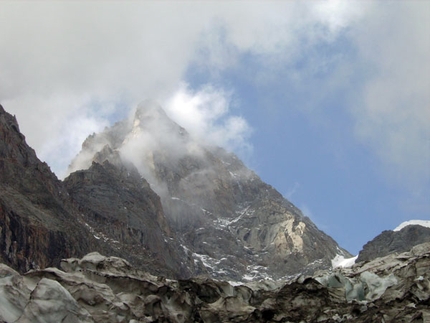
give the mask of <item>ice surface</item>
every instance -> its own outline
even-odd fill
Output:
[[[79,306],[77,302],[65,288],[57,281],[46,278],[42,278],[39,282],[35,284],[34,289],[31,290],[22,277],[16,272],[4,265],[0,264],[0,322],[31,323],[61,322],[76,323],[88,323],[93,322],[87,311]]]
[[[380,277],[374,273],[368,272],[364,272],[359,276],[362,282],[366,283],[368,292],[367,291],[366,298],[368,300],[374,300],[380,298],[382,294],[386,291],[387,288],[397,284],[397,280],[395,276],[391,274],[385,277]]]
[[[30,290],[26,290],[22,283],[22,280],[19,274],[12,269],[6,266],[7,265],[0,264],[0,321],[13,322],[17,320],[21,314],[23,309],[26,305],[30,296]]]
[[[316,280],[320,282],[323,285],[330,288],[343,289],[345,293],[345,296],[348,301],[357,300],[361,301],[366,300],[371,301],[380,298],[388,288],[397,284],[398,282],[397,278],[392,274],[384,277],[379,276],[374,273],[367,271],[361,273],[360,276],[354,278],[346,277],[342,272],[338,271],[324,276],[316,277]]]

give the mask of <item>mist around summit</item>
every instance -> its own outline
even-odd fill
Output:
[[[423,322],[430,318],[428,307],[428,246],[430,239],[429,221],[407,221],[392,231],[385,231],[366,244],[358,257],[353,257],[271,186],[265,183],[235,155],[220,147],[196,141],[186,130],[170,119],[158,104],[147,100],[139,105],[132,119],[127,119],[90,136],[83,143],[81,152],[70,166],[79,167],[61,182],[27,144],[16,119],[0,107],[0,320],[11,322],[54,322],[69,320],[80,322],[124,322],[124,318],[146,322],[162,319],[167,322],[182,323],[184,319],[205,322],[263,322],[283,320],[357,322],[379,319],[394,323],[400,319],[409,323]]]
[[[186,322],[354,322],[417,323],[429,321],[430,166],[430,1],[354,1],[328,0],[324,1],[247,2],[83,1],[2,1],[0,9],[0,322],[33,323],[83,322],[87,323]]]
[[[121,169],[137,170],[141,177],[160,198],[163,211],[170,229],[176,236],[173,240],[190,261],[189,270],[199,275],[208,275],[226,279],[243,280],[270,277],[278,279],[306,268],[310,272],[329,265],[337,253],[349,257],[348,252],[338,247],[334,240],[321,231],[291,203],[272,187],[264,182],[233,153],[216,145],[216,139],[207,141],[173,121],[158,103],[148,100],[138,105],[132,117],[119,122],[99,133],[91,135],[84,141],[81,151],[71,163],[66,183],[72,183],[81,176],[89,177],[96,163],[106,167],[110,164]]]
[[[186,156],[188,158],[205,159],[203,147],[214,149],[224,147],[241,151],[246,154],[252,149],[247,141],[251,129],[241,117],[227,115],[230,102],[213,97],[218,94],[209,87],[192,96],[185,89],[173,97],[164,108],[156,101],[149,99],[141,102],[125,120],[119,121],[112,126],[111,131],[90,135],[83,144],[81,152],[74,158],[68,169],[68,173],[81,169],[89,168],[95,154],[101,150],[107,145],[118,152],[124,162],[131,163],[136,166],[143,177],[150,181],[158,192],[162,191],[161,184],[154,177],[154,153],[159,150],[168,152],[169,162],[173,165]],[[174,119],[178,120],[181,124],[175,123]]]

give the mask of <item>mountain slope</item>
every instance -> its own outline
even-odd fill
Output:
[[[64,183],[74,203],[78,205],[87,225],[96,237],[141,268],[157,274],[167,274],[174,276],[186,277],[190,275],[190,271],[185,264],[181,264],[184,255],[183,251],[178,249],[174,244],[168,242],[176,239],[167,222],[158,195],[150,189],[149,185],[130,164],[127,168],[118,161],[116,166],[105,160],[102,164],[94,163],[89,169],[75,172],[65,179]]]
[[[0,257],[2,261],[23,272],[34,268],[58,265],[62,258],[74,255],[81,256],[91,250],[98,249],[98,242],[82,230],[82,226],[77,219],[77,211],[69,201],[66,188],[50,170],[46,163],[42,163],[37,157],[34,151],[26,144],[24,136],[20,133],[17,121],[0,106],[0,249]]]
[[[115,165],[110,163],[94,164],[90,169],[76,173],[63,183],[52,173],[47,164],[40,161],[33,150],[26,144],[24,135],[20,133],[17,121],[0,106],[0,260],[21,272],[25,272],[31,269],[59,265],[61,259],[69,257],[80,257],[89,252],[96,251],[115,256],[125,255],[135,265],[157,274],[173,276],[190,276],[190,271],[182,262],[184,255],[182,249],[178,250],[173,243],[166,243],[173,237],[166,221],[159,198],[131,165],[124,166],[118,159]]]
[[[98,134],[93,134],[83,143],[82,150],[71,164],[70,171],[89,168],[94,160],[101,164],[107,160],[114,165],[119,159],[123,163],[134,165],[142,177],[148,181],[151,187],[160,197],[163,210],[178,246],[186,253],[185,262],[192,261],[189,265],[193,275],[202,275],[234,280],[253,279],[268,277],[276,279],[306,271],[312,272],[317,269],[328,268],[336,254],[349,255],[337,245],[335,241],[321,231],[293,205],[273,188],[262,181],[235,156],[218,147],[210,146],[195,139],[183,128],[171,120],[158,104],[147,101],[138,106],[134,118],[120,122]]]

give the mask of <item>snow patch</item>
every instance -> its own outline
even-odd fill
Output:
[[[428,220],[410,220],[402,223],[393,230],[394,231],[399,231],[405,227],[409,225],[421,225],[421,226],[430,228],[430,221]]]
[[[212,272],[217,273],[226,273],[226,272],[223,268],[222,270],[222,264],[227,258],[216,259],[211,257],[210,256],[196,253],[193,252],[192,255],[195,264],[199,263],[200,262],[208,269],[212,270]]]
[[[233,172],[229,171],[230,174],[233,178],[237,178],[238,176],[239,175]]]
[[[213,269],[214,267],[211,260],[211,257],[208,257],[210,256],[194,253],[192,255],[194,259],[194,262],[197,263],[199,259],[200,260],[206,268]]]
[[[232,219],[222,218],[221,217],[214,220],[214,225],[218,228],[224,229],[228,229],[230,226],[235,224],[241,220],[241,219],[244,215],[251,216],[255,211],[254,209],[250,209],[250,206],[248,206],[243,209],[234,213],[238,214],[237,218]]]
[[[86,222],[83,219],[83,215],[82,218],[77,220],[79,221],[85,225],[86,227],[94,237],[94,238],[98,240],[103,239],[104,242],[109,242],[117,244],[120,242],[111,238],[110,238],[103,233],[97,231]],[[117,249],[120,249],[119,245],[118,247],[117,245]]]
[[[358,255],[354,257],[348,258],[343,257],[345,256],[340,255],[336,255],[331,261],[332,265],[332,268],[337,268],[339,267],[346,268],[350,267],[354,265]]]
[[[256,265],[250,265],[248,266],[247,267],[247,273],[243,276],[243,280],[246,281],[266,280],[270,280],[271,279],[269,275],[267,275],[267,267]]]

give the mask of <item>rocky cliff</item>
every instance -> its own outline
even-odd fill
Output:
[[[191,272],[187,265],[183,260],[186,256],[183,250],[173,243],[177,238],[170,228],[165,217],[159,196],[155,193],[132,165],[124,166],[118,159],[115,166],[106,160],[100,164],[95,161],[89,169],[75,172],[64,181],[65,186],[73,202],[78,205],[86,226],[92,232],[94,237],[100,240],[141,268],[156,273],[172,276],[189,277]]]
[[[0,106],[0,260],[5,263],[23,272],[33,268],[59,265],[61,259],[75,255],[83,255],[89,251],[98,249],[99,244],[93,237],[85,234],[78,220],[78,213],[69,199],[67,191],[63,184],[50,170],[47,164],[40,161],[33,150],[26,144],[24,136],[20,133],[17,121]]]
[[[190,271],[182,263],[183,249],[176,250],[173,243],[168,243],[173,237],[163,213],[159,198],[131,165],[125,166],[117,160],[116,165],[106,162],[102,164],[95,163],[90,169],[76,173],[65,182],[61,182],[51,171],[47,164],[38,159],[34,150],[29,147],[20,131],[16,118],[10,115],[0,105],[0,261],[21,272],[36,268],[42,268],[59,265],[61,259],[73,256],[80,257],[94,250],[111,255],[125,255],[136,265],[155,273],[172,276],[190,276]]]
[[[75,182],[77,176],[83,176],[83,172],[73,173],[79,169],[88,169],[88,174],[94,171],[93,162],[101,163],[124,164],[133,165],[142,177],[148,181],[149,187],[158,194],[168,225],[157,223],[163,228],[168,228],[175,237],[173,244],[181,249],[184,254],[183,261],[190,270],[192,276],[202,276],[233,280],[249,280],[270,277],[276,279],[307,271],[311,273],[317,269],[328,268],[336,254],[350,255],[337,245],[335,241],[321,231],[293,205],[273,188],[262,181],[254,172],[250,170],[234,155],[218,147],[213,147],[195,139],[183,128],[171,120],[158,104],[147,101],[139,105],[133,118],[118,123],[98,134],[93,134],[83,143],[82,150],[70,166],[71,175],[65,180],[66,184]],[[118,199],[87,199],[88,190],[101,197],[106,192],[97,192],[98,187],[109,187],[112,174],[101,177],[97,185],[86,181],[79,181],[80,197],[75,199],[86,208],[104,210],[101,214],[109,209],[115,209],[126,202]],[[134,195],[134,202],[137,206],[146,193]],[[109,217],[121,222],[124,216],[112,213]],[[160,245],[153,245],[153,252],[161,253]],[[71,197],[76,196],[75,190],[70,190]]]
[[[199,322],[209,323],[230,322],[324,322],[328,323],[339,322],[413,323],[430,321],[430,243],[416,246],[408,252],[397,255],[393,254],[370,262],[357,264],[351,268],[325,272],[312,277],[301,276],[286,283],[276,284],[272,281],[235,285],[225,282],[208,279],[170,280],[153,276],[133,267],[126,261],[120,258],[103,256],[97,253],[88,254],[81,259],[64,259],[61,264],[62,269],[52,268],[31,271],[23,275],[0,263],[0,322],[18,323],[31,322],[51,323],[64,322],[77,323],[164,322],[168,323]]]

